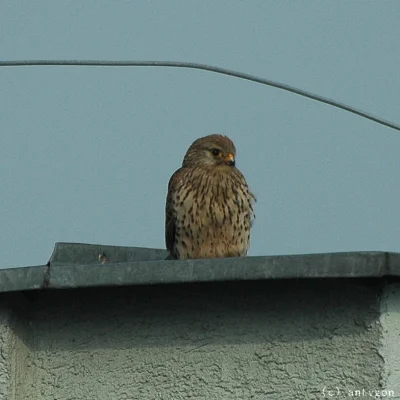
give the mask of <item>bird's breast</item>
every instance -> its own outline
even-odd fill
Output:
[[[191,225],[196,225],[202,228],[209,226],[216,227],[235,224],[246,215],[249,216],[250,202],[250,196],[246,186],[239,184],[233,179],[229,179],[223,174],[215,176],[203,174],[199,174],[190,184],[183,182],[180,190],[176,193],[174,201],[180,213],[178,217],[183,222],[190,222]]]
[[[249,241],[249,235],[252,212],[252,197],[243,178],[240,173],[233,176],[227,176],[227,174],[213,174],[200,173],[184,177],[174,192],[172,199],[175,211],[176,247],[178,258],[206,258],[244,256],[247,252]]]

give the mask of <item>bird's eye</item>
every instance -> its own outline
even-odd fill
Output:
[[[214,149],[211,151],[214,156],[219,156],[221,153],[222,152],[218,149]]]

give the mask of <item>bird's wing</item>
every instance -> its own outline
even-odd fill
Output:
[[[166,201],[165,232],[165,239],[166,247],[170,254],[173,259],[176,259],[175,247],[176,219],[176,206],[174,196],[177,189],[178,191],[178,186],[181,182],[182,172],[183,174],[183,169],[181,168],[174,173],[171,177],[169,181],[168,188],[168,192]]]

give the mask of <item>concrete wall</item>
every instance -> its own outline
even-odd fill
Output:
[[[30,313],[20,306],[21,299],[14,300],[20,307],[12,309],[4,303],[0,313],[0,399],[86,400],[135,399],[308,399],[361,397],[370,398],[384,390],[394,390],[395,396],[380,396],[400,399],[399,378],[400,286],[388,286],[382,301],[380,281],[346,280],[298,280],[154,286],[27,292]]]
[[[12,382],[11,375],[12,344],[13,334],[11,327],[10,314],[9,310],[2,304],[0,307],[0,399],[3,400],[11,398],[10,390],[11,382]]]
[[[385,365],[382,383],[383,387],[388,390],[392,390],[395,394],[393,398],[400,399],[400,283],[394,283],[386,287],[382,295],[381,310],[382,342],[380,354],[385,361]]]

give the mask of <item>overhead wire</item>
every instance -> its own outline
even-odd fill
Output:
[[[293,93],[343,110],[354,114],[395,130],[400,131],[400,125],[345,104],[341,102],[330,99],[293,86],[253,75],[219,67],[203,64],[187,62],[171,61],[116,61],[94,60],[22,60],[20,61],[0,61],[0,67],[16,67],[39,66],[68,66],[91,67],[169,67],[194,69],[212,72],[250,81],[265,85]]]

